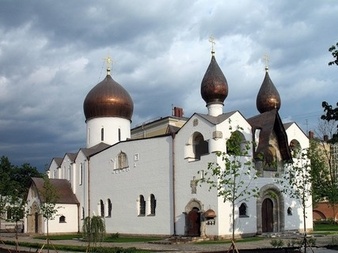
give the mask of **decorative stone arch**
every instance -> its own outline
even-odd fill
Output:
[[[264,185],[260,190],[259,197],[258,196],[256,204],[257,210],[257,234],[261,234],[267,232],[283,232],[285,228],[285,214],[284,210],[285,202],[284,197],[282,193],[277,186],[272,184]],[[264,217],[266,209],[267,208],[271,215],[271,220],[267,219],[267,217]],[[270,229],[265,229],[266,222],[271,222]],[[267,206],[271,206],[268,209]]]
[[[40,213],[40,207],[38,202],[36,201],[34,201],[30,208],[29,213],[27,217],[27,233],[32,233],[39,234],[43,233],[43,218],[41,214]]]
[[[204,228],[203,230],[204,223],[202,215],[203,211],[204,213],[204,208],[202,203],[198,200],[194,198],[192,198],[185,207],[185,213],[184,211],[185,217],[185,235],[188,236],[204,236]]]
[[[208,142],[200,132],[194,132],[189,138],[188,142],[186,145],[185,155],[185,159],[188,159],[188,161],[196,161],[200,160],[201,156],[208,154],[209,154],[209,146]]]

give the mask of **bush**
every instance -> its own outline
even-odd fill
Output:
[[[270,241],[270,244],[275,248],[280,248],[284,246],[284,244],[283,240],[279,239],[274,239]]]

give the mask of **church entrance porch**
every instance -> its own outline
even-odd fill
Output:
[[[281,192],[276,186],[271,184],[265,186],[260,189],[260,194],[257,200],[257,234],[277,232],[283,232],[285,225],[285,215],[283,211],[284,209],[284,198]]]

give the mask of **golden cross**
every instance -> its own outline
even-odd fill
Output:
[[[216,45],[214,37],[212,35],[209,37],[209,41],[211,44],[211,53],[214,54],[215,53],[214,48],[215,43]]]
[[[106,63],[107,72],[109,73],[111,69],[111,66],[112,60],[110,56],[108,56],[104,59]]]
[[[265,69],[267,70],[268,69],[269,61],[269,56],[270,55],[266,54],[263,56],[263,60],[265,64]]]

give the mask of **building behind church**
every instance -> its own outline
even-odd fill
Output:
[[[83,105],[86,122],[86,135],[87,145],[74,153],[65,153],[63,157],[53,158],[48,169],[49,176],[55,184],[69,188],[59,193],[69,195],[60,197],[58,215],[50,226],[53,233],[76,232],[80,231],[84,217],[96,215],[103,217],[108,233],[169,236],[173,235],[211,237],[226,237],[231,235],[231,204],[218,197],[216,189],[209,190],[209,186],[197,183],[202,176],[199,172],[207,170],[209,162],[222,164],[221,157],[215,156],[216,152],[227,152],[227,142],[233,133],[234,129],[240,133],[243,143],[256,143],[251,146],[249,155],[241,157],[243,162],[253,160],[259,178],[251,182],[253,187],[259,187],[259,196],[236,204],[235,208],[236,236],[274,232],[301,231],[304,227],[300,202],[283,193],[282,188],[276,181],[285,171],[285,164],[292,162],[292,147],[304,149],[309,147],[309,140],[296,123],[283,123],[279,114],[281,103],[280,96],[269,75],[268,67],[256,99],[256,106],[259,113],[251,118],[245,118],[239,111],[223,112],[223,105],[228,93],[228,83],[212,52],[211,60],[201,83],[201,95],[206,104],[207,113],[195,113],[189,118],[183,117],[183,109],[175,107],[172,115],[148,122],[131,129],[131,122],[134,106],[133,101],[128,92],[112,78],[109,66],[105,78],[87,94]],[[39,196],[39,181],[34,179],[28,195],[30,218],[25,220],[26,233],[46,233],[46,225],[38,210],[42,200]],[[311,196],[308,195],[306,227],[312,231],[312,217]],[[250,181],[250,176],[243,180]]]

